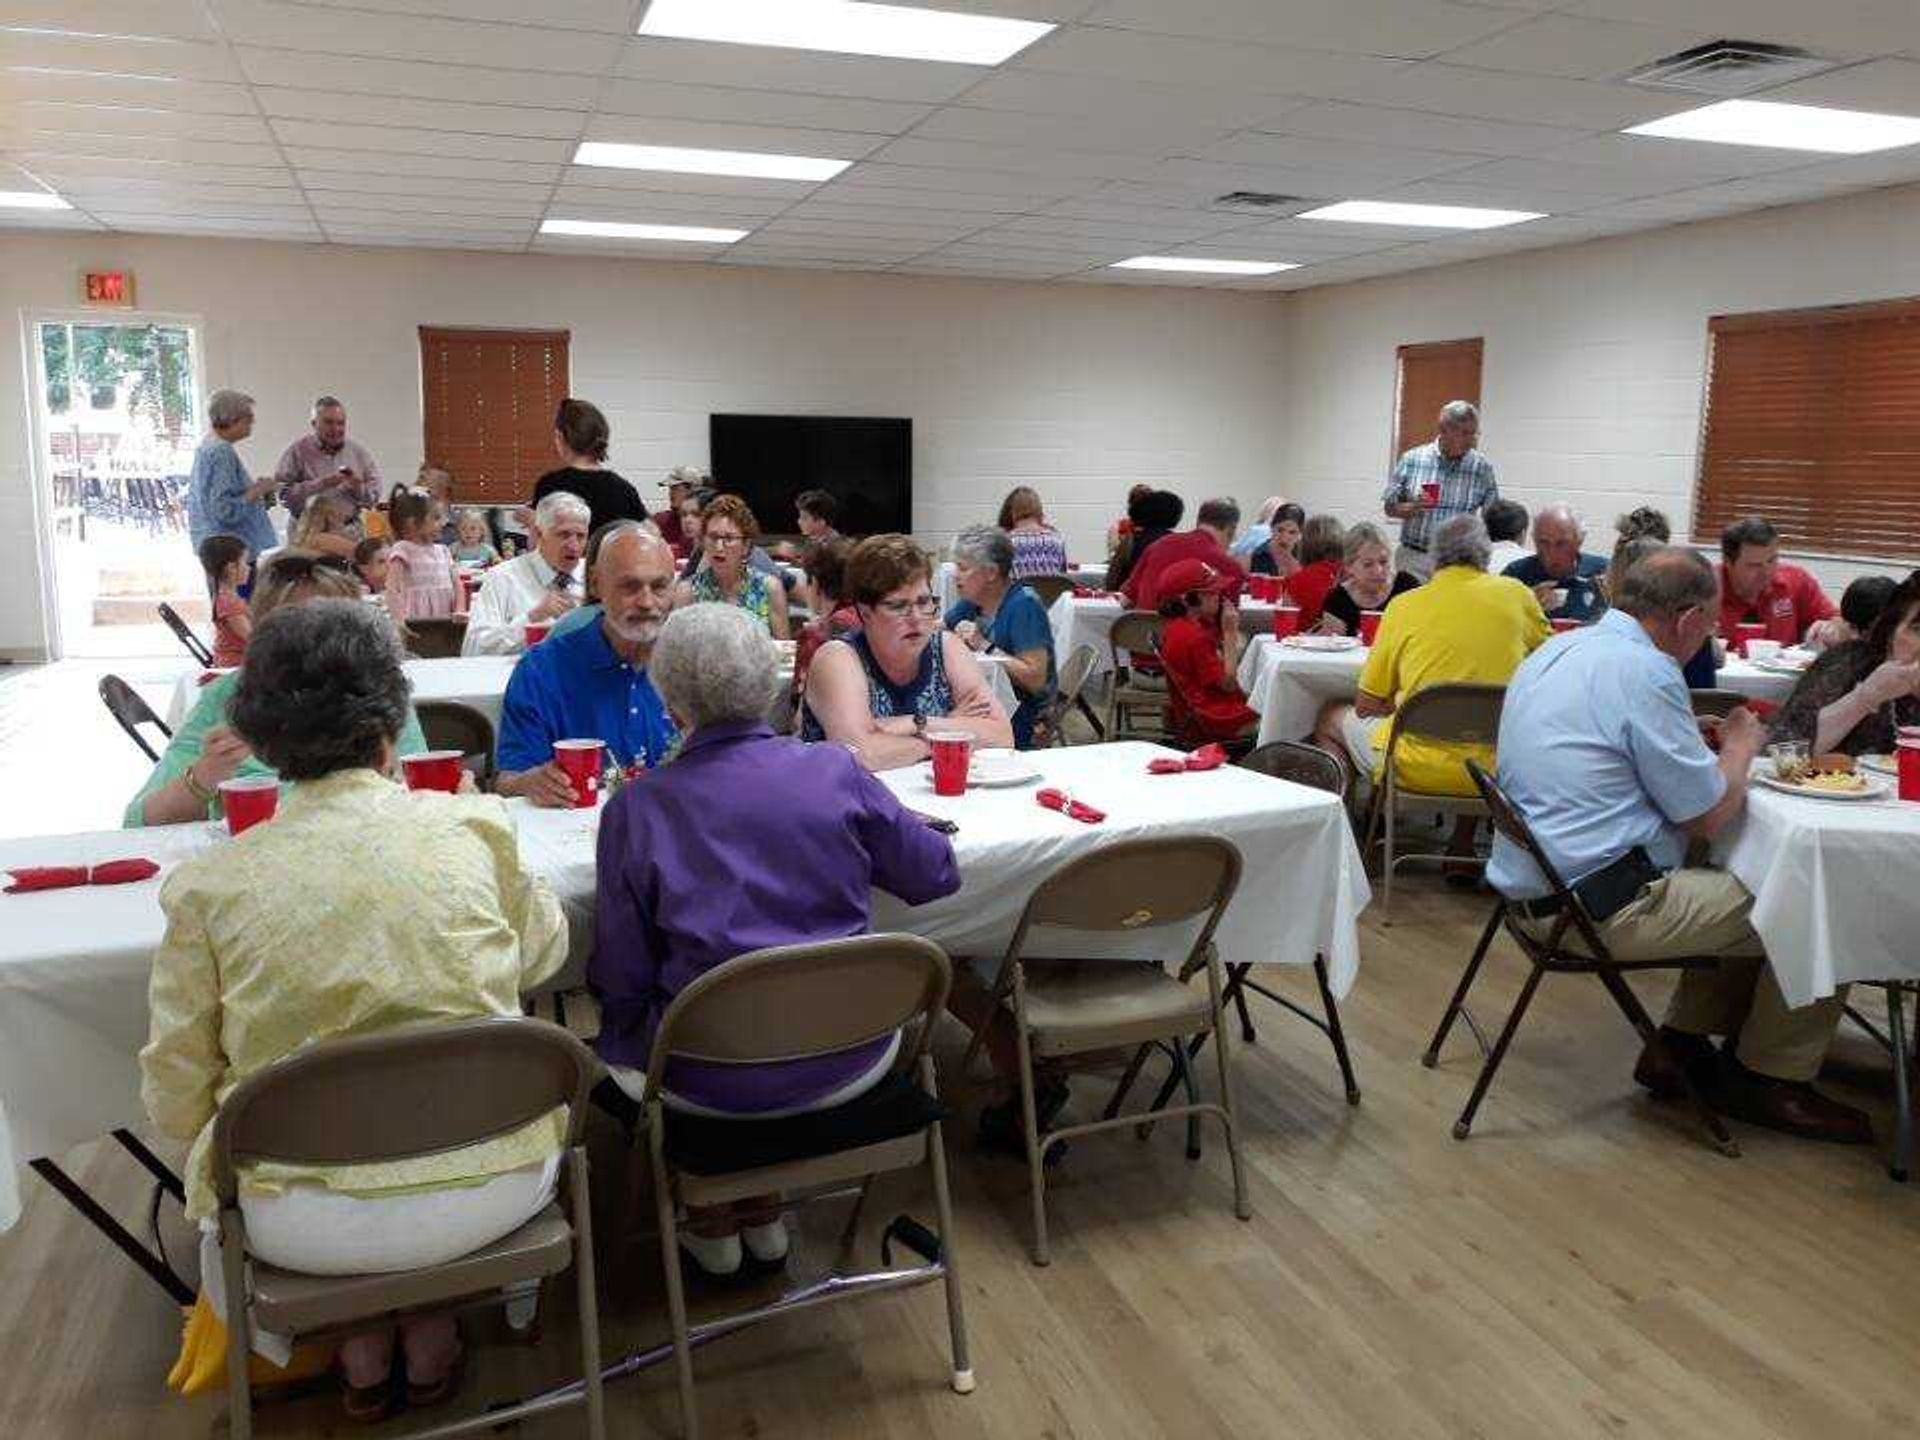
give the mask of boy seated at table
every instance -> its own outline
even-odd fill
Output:
[[[1182,742],[1196,744],[1219,742],[1236,756],[1252,749],[1259,719],[1234,679],[1243,646],[1237,610],[1223,599],[1231,577],[1204,560],[1187,559],[1167,568],[1162,577],[1159,610],[1166,622],[1158,648],[1168,678],[1172,730]]]

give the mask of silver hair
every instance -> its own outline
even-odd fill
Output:
[[[542,529],[548,529],[563,518],[572,517],[590,525],[592,512],[586,501],[571,492],[555,491],[542,498],[535,510],[535,524]]]
[[[772,703],[778,684],[776,652],[766,627],[741,607],[717,602],[702,602],[678,608],[666,619],[649,659],[648,674],[668,707],[690,732],[715,724],[762,719]]]
[[[1439,424],[1443,426],[1456,426],[1471,423],[1477,425],[1480,417],[1477,407],[1469,401],[1456,400],[1444,404],[1439,414]]]
[[[1348,528],[1343,540],[1343,557],[1349,564],[1357,559],[1360,551],[1370,545],[1375,545],[1390,551],[1391,547],[1385,534],[1380,528],[1370,522],[1361,521]]]
[[[1536,535],[1541,519],[1553,516],[1559,516],[1572,526],[1575,532],[1581,539],[1585,538],[1586,530],[1583,520],[1576,508],[1569,504],[1561,502],[1557,502],[1548,505],[1535,512],[1532,522]]]
[[[1436,571],[1449,566],[1466,565],[1485,572],[1491,559],[1491,544],[1484,521],[1476,513],[1453,516],[1439,526],[1433,540],[1433,566]]]
[[[679,465],[670,470],[667,477],[669,486],[682,484],[699,487],[711,484],[709,473],[701,467],[690,465]]]
[[[1719,588],[1715,567],[1698,552],[1684,546],[1662,545],[1626,566],[1614,598],[1615,607],[1636,618],[1673,617],[1690,608],[1712,608],[1716,602]]]
[[[251,395],[233,389],[221,389],[213,392],[208,401],[208,421],[214,428],[224,428],[254,414],[255,402]]]
[[[312,402],[311,414],[315,419],[322,410],[335,408],[345,410],[343,402],[333,395],[321,395]]]
[[[999,527],[981,524],[967,527],[958,534],[952,544],[952,558],[971,566],[989,566],[997,570],[1003,578],[1010,577],[1014,561],[1013,545],[1007,533]]]

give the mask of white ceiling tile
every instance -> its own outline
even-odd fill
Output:
[[[587,185],[568,180],[555,189],[553,199],[555,211],[562,205],[594,207],[596,211],[672,210],[689,216],[724,217],[728,222],[759,223],[788,211],[789,201],[749,195],[704,195],[664,190],[653,191],[637,188],[620,189]],[[610,213],[601,218],[623,218]]]
[[[304,240],[319,241],[322,237],[318,228],[309,223],[238,219],[202,218],[184,215],[144,219],[134,216],[125,217],[112,228],[127,232],[184,235],[228,236],[238,238]]]
[[[1321,171],[1346,175],[1374,183],[1426,178],[1470,166],[1482,157],[1446,152],[1304,136],[1246,132],[1203,151],[1197,158],[1231,164],[1290,170]]]
[[[1673,93],[1622,86],[1477,69],[1435,62],[1413,66],[1387,80],[1356,87],[1347,98],[1411,109],[1525,124],[1554,124],[1579,128],[1614,130],[1691,108],[1698,99]]]
[[[314,121],[332,125],[389,126],[442,131],[461,131],[473,134],[569,140],[577,139],[586,124],[585,104],[577,111],[509,105],[479,104],[383,95],[343,95],[337,92],[259,86],[254,90],[266,115],[281,119]]]
[[[270,123],[277,137],[288,149],[317,147],[395,154],[459,157],[515,163],[539,163],[562,164],[569,160],[575,147],[571,140],[538,139],[303,120],[274,119]]]
[[[958,224],[914,223],[895,218],[884,221],[816,216],[804,213],[804,206],[767,222],[758,232],[762,236],[787,235],[811,235],[852,239],[862,236],[895,239],[948,240],[982,227],[979,218]]]
[[[82,156],[63,152],[22,152],[14,157],[42,176],[84,185],[89,179],[110,180],[147,180],[170,183],[248,185],[272,185],[289,182],[291,173],[285,165],[236,165],[192,164],[127,157]]]
[[[901,134],[933,112],[932,104],[908,103],[852,97],[666,83],[652,80],[612,79],[602,83],[595,108],[601,114],[645,116],[746,125],[763,125],[887,135]]]
[[[287,159],[294,167],[333,170],[362,170],[377,174],[467,177],[479,180],[515,180],[553,183],[564,169],[561,165],[480,160],[461,157],[308,147],[287,147]]]
[[[255,107],[244,85],[183,80],[131,78],[100,75],[49,74],[26,71],[0,71],[0,103],[43,101],[231,114],[253,114]]]
[[[826,223],[857,225],[871,222],[904,224],[964,231],[978,228],[993,221],[996,215],[976,209],[947,209],[934,204],[862,204],[823,199],[810,199],[790,208],[783,218],[817,218]],[[1024,213],[1024,207],[1006,213]]]
[[[1136,81],[1117,86],[1106,77],[1001,68],[967,91],[958,103],[964,107],[1131,122],[1151,120],[1180,125],[1200,125],[1227,129],[1276,128],[1275,121],[1313,102],[1301,98],[1212,85],[1162,85]]]
[[[592,117],[584,137],[588,141],[717,149],[850,160],[866,156],[888,142],[887,136],[868,133],[824,131],[799,128],[640,116],[600,114]]]
[[[615,73],[628,78],[759,91],[783,91],[907,102],[938,103],[954,99],[988,72],[982,67],[811,52],[779,48],[638,37],[626,41]]]
[[[76,159],[119,159],[191,165],[249,166],[280,166],[278,147],[270,144],[230,144],[160,135],[143,137],[9,129],[5,147],[23,154],[34,153]]]
[[[913,139],[971,142],[1019,146],[1039,143],[1058,148],[1123,152],[1159,156],[1199,152],[1226,139],[1229,132],[1221,127],[1175,120],[1156,114],[1127,115],[1111,113],[1082,117],[950,106],[942,109],[913,129]]]
[[[1337,102],[1318,102],[1290,112],[1279,121],[1257,127],[1262,132],[1487,156],[1519,156],[1538,152],[1577,139],[1589,132],[1567,126],[1519,124],[1440,115],[1433,112]]]
[[[1709,33],[1664,25],[1640,25],[1551,13],[1527,19],[1495,36],[1464,46],[1446,57],[1449,62],[1481,69],[1594,80],[1610,79],[1648,63],[1716,38]],[[1685,18],[1683,7],[1667,6],[1673,19]]]
[[[865,192],[931,192],[935,200],[946,205],[961,200],[974,205],[976,195],[1028,200],[1034,204],[1078,194],[1097,186],[1097,180],[1018,173],[999,169],[895,164],[875,160],[863,162],[821,187],[816,195],[823,200],[843,193],[864,203],[881,203]],[[862,192],[858,197],[849,192]]]
[[[545,199],[508,199],[447,195],[399,195],[323,189],[303,183],[304,194],[313,213],[323,218],[376,216],[388,220],[399,216],[466,217],[496,221],[537,221],[547,212]]]
[[[1885,57],[1763,91],[1759,97],[1765,100],[1920,115],[1920,62]]]
[[[25,130],[93,135],[164,136],[228,143],[272,143],[272,136],[264,121],[255,115],[218,115],[36,100],[0,106],[0,124]]]
[[[569,185],[598,188],[610,191],[655,191],[699,195],[748,197],[793,202],[818,189],[816,182],[777,180],[749,177],[698,175],[592,166],[568,166],[565,177]]]
[[[78,210],[58,211],[0,210],[0,229],[11,231],[100,231],[108,228],[102,222]]]
[[[1677,188],[1673,179],[1629,168],[1555,162],[1537,158],[1499,159],[1425,183],[1435,188],[1492,186],[1532,196],[1536,202],[1516,208],[1550,211],[1555,207],[1550,202],[1555,195],[1580,195],[1603,199],[1637,198]],[[1400,187],[1395,194],[1403,199],[1409,187]]]
[[[822,237],[790,237],[755,235],[737,243],[728,253],[738,256],[787,256],[803,258],[850,258],[895,260],[908,259],[924,253],[934,247],[923,242],[873,239],[858,241],[835,240]]]
[[[997,170],[1009,173],[1099,179],[1144,178],[1157,162],[1151,158],[1116,153],[1047,148],[1039,146],[995,145],[917,139],[911,136],[894,140],[873,153],[875,162],[884,165]]]
[[[371,174],[360,168],[310,168],[297,166],[294,172],[300,184],[310,191],[375,196],[469,197],[479,200],[495,199],[539,205],[554,191],[551,181],[536,183],[466,178]]]
[[[392,59],[409,59],[510,69],[551,71],[590,76],[606,73],[617,50],[603,36],[573,31],[355,11],[347,18],[328,7],[274,3],[270,0],[212,0],[225,35],[235,44]]]
[[[307,91],[321,91],[470,103],[480,99],[494,104],[584,111],[591,104],[593,85],[574,75],[356,56],[340,56],[241,45],[234,48],[236,59],[247,79],[255,85]]]
[[[551,217],[631,223],[669,224],[754,230],[770,217],[761,214],[713,208],[688,202],[699,198],[668,195],[649,196],[638,195],[617,200],[609,200],[569,193],[563,189],[555,194],[544,213]]]
[[[1282,5],[1269,0],[1108,0],[1085,17],[1088,23],[1168,34],[1378,56],[1425,58],[1494,33],[1513,23],[1513,17],[1497,10],[1439,0],[1290,0]]]
[[[518,233],[529,237],[537,223],[537,217],[505,217],[493,215],[448,214],[440,210],[397,211],[315,204],[314,217],[330,233],[352,230],[383,229],[410,233],[457,232]]]
[[[885,259],[830,258],[741,254],[736,246],[712,258],[711,264],[794,270],[821,270],[878,274],[891,273],[892,263]]]
[[[1029,234],[1080,238],[1118,243],[1165,242],[1196,239],[1222,232],[1221,221],[1195,211],[1191,220],[1161,220],[1142,222],[1122,222],[1080,219],[1050,215],[1020,217],[1005,221],[995,231],[1001,234],[1024,233]]]
[[[520,0],[291,0],[294,4],[319,6],[324,9],[447,17],[451,15],[464,20],[515,23],[625,35],[633,33],[634,0],[542,0],[536,11]]]
[[[1285,95],[1342,98],[1361,87],[1390,88],[1393,77],[1411,68],[1409,62],[1365,56],[1335,55],[1265,46],[1179,38],[1113,29],[1078,27],[1051,34],[1007,63],[1013,68],[1170,85],[1221,86]]]
[[[0,23],[12,26],[70,31],[98,35],[122,35],[212,40],[218,37],[209,24],[203,6],[195,0],[7,0],[0,12]]]
[[[120,199],[103,199],[90,203],[88,209],[109,223],[152,223],[156,217],[172,216],[192,220],[255,220],[288,224],[311,223],[311,214],[305,202],[286,202],[278,204],[197,201],[187,206],[176,198],[148,198],[137,202]]]
[[[1563,8],[1577,15],[1669,25],[1678,20],[1712,35],[1807,46],[1824,52],[1860,55],[1920,48],[1920,10],[1899,0],[1824,0],[1813,6],[1798,0],[1684,0],[1683,7],[1668,0],[1574,0]]]
[[[25,33],[0,30],[0,68],[11,70],[23,67],[117,75],[153,76],[238,83],[243,78],[225,46],[213,43],[172,40],[144,40],[88,35]]]

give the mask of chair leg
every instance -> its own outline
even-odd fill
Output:
[[[1659,1047],[1663,1044],[1657,1028],[1623,976],[1610,968],[1600,967],[1596,974],[1646,1045]],[[1730,1158],[1739,1157],[1740,1148],[1717,1112],[1695,1085],[1683,1066],[1677,1066],[1694,1109],[1718,1150]]]
[[[221,1229],[221,1263],[226,1297],[227,1367],[229,1402],[229,1435],[232,1440],[252,1440],[253,1432],[249,1367],[251,1320],[246,1287],[243,1230],[237,1210],[222,1210],[218,1219]]]
[[[602,1365],[588,1167],[584,1144],[574,1148],[569,1155],[570,1218],[575,1234],[575,1267],[585,1408],[589,1440],[605,1440],[606,1434],[602,1379]]]
[[[1140,1044],[1122,1074],[1110,1099],[1102,1114],[1102,1119],[1112,1119],[1117,1116],[1126,1097],[1129,1093],[1152,1049],[1151,1044]]]
[[[657,1227],[659,1231],[671,1333],[685,1440],[698,1440],[699,1424],[683,1279],[680,1268],[676,1212],[664,1152],[664,1117],[657,1101],[648,1107],[648,1138],[655,1189]]]
[[[1900,985],[1887,985],[1886,990],[1888,1000],[1889,1036],[1894,1070],[1896,1118],[1893,1152],[1889,1168],[1890,1178],[1903,1183],[1909,1179],[1914,1141],[1911,1086],[1905,1018],[1905,995]]]
[[[1422,1058],[1422,1064],[1429,1069],[1437,1065],[1439,1053],[1455,1019],[1463,1010],[1466,997],[1489,950],[1504,913],[1504,901],[1495,905],[1467,967],[1458,983],[1440,1022]]]
[[[937,1119],[929,1128],[928,1143],[930,1176],[934,1192],[944,1274],[943,1281],[949,1321],[952,1370],[951,1385],[956,1393],[969,1394],[975,1389],[975,1378],[971,1366],[957,1255],[942,1125]],[[933,1063],[929,1055],[921,1058],[922,1086],[930,1096],[937,1096]]]
[[[1218,1096],[1234,1188],[1235,1216],[1244,1221],[1252,1218],[1238,1142],[1238,1122],[1231,1074],[1229,1038],[1225,1031],[1218,955],[1209,955],[1209,986],[1213,1003],[1213,1027],[1216,1032],[1215,1049],[1219,1091]]]
[[[862,1180],[840,1236],[839,1249],[843,1257],[851,1253],[856,1237],[858,1228],[872,1185],[877,1177],[870,1175]]]
[[[1347,1100],[1350,1105],[1357,1105],[1361,1098],[1361,1092],[1356,1079],[1338,1009],[1337,1001],[1331,989],[1325,956],[1315,955],[1314,969],[1326,1016],[1327,1030],[1340,1070]]]
[[[1454,1138],[1464,1141],[1470,1132],[1475,1113],[1484,1098],[1544,974],[1543,969],[1535,963],[1492,1051],[1488,1055],[1474,1086],[1468,1101],[1452,1131]]]
[[[1175,1036],[1171,1046],[1174,1063],[1174,1073],[1185,1087],[1188,1105],[1199,1105],[1200,1099],[1197,1082],[1184,1040]],[[1191,1111],[1187,1116],[1186,1158],[1190,1161],[1198,1161],[1202,1155],[1200,1136],[1200,1114]],[[1224,1025],[1224,1006],[1216,1017],[1217,1025]]]
[[[1392,925],[1392,898],[1397,826],[1397,806],[1391,776],[1382,779],[1385,792],[1382,805],[1384,841],[1382,876],[1383,882],[1382,925]]]
[[[1256,1043],[1257,1037],[1251,1017],[1245,992],[1245,982],[1251,966],[1249,962],[1227,966],[1228,980],[1225,994],[1235,1005],[1240,1023],[1243,1042],[1250,1045]]]
[[[1043,1154],[1038,1128],[1031,1049],[1024,1015],[1024,975],[1016,966],[1014,977],[1016,1032],[1022,1124],[1028,1160],[1033,1228],[1032,1257],[1037,1266],[1046,1266],[1051,1262],[1045,1203]]]

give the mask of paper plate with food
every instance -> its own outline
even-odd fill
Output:
[[[1357,637],[1344,635],[1296,634],[1284,638],[1280,642],[1283,646],[1310,651],[1327,652],[1341,652],[1361,648],[1361,642]]]
[[[1893,789],[1886,781],[1865,773],[1853,758],[1842,754],[1806,755],[1803,746],[1783,744],[1771,747],[1767,758],[1755,769],[1754,780],[1763,786],[1786,793],[1812,798],[1835,800],[1871,800],[1885,797]]]

